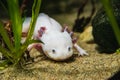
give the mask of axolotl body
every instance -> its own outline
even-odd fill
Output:
[[[79,51],[78,55],[88,55],[88,53],[87,53],[80,47],[75,43],[74,39],[72,39],[71,34],[72,36],[72,32],[69,32],[67,29],[67,27],[63,29],[61,25],[55,20],[47,15],[43,13],[40,13],[37,19],[33,35],[33,39],[36,40],[40,40],[44,43],[35,43],[31,44],[28,46],[28,50],[31,50],[31,48],[36,47],[41,47],[44,53],[47,57],[57,61],[62,61],[69,58],[73,55],[73,47],[74,47]],[[23,24],[23,28],[22,31],[23,33],[27,33],[28,32],[31,19],[30,17],[28,18],[26,18]],[[24,43],[24,41],[21,42]]]

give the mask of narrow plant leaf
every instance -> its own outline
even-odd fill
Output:
[[[31,38],[33,34],[34,29],[36,22],[39,12],[41,4],[41,0],[34,0],[33,6],[32,9],[32,17],[29,30],[28,33],[27,38],[25,42],[22,46],[20,50],[19,49],[18,59],[17,59],[15,64],[13,65],[16,65],[21,58],[21,57],[27,48],[30,43]]]
[[[30,23],[30,27],[28,33],[27,38],[23,46],[24,48],[26,45],[26,49],[27,47],[31,42],[31,38],[33,34],[36,22],[39,12],[41,4],[41,1],[43,0],[34,0],[33,6],[32,9],[32,18]]]
[[[11,41],[10,40],[10,39],[2,23],[0,21],[0,33],[4,41],[10,50],[11,51],[15,50],[14,49],[14,48]]]
[[[28,35],[27,35],[27,38],[24,44],[23,44],[23,46],[22,46],[20,51],[21,51],[21,53],[23,53],[23,51],[26,50],[28,45],[31,43],[31,37],[32,37],[34,30],[37,18],[38,17],[39,11],[40,10],[41,2],[42,0],[34,0],[33,7],[32,7],[32,18],[30,23],[30,28],[29,28]],[[23,48],[24,50],[22,50]],[[25,49],[24,49],[25,48]]]
[[[120,54],[120,49],[119,47],[116,51],[117,54]]]
[[[0,62],[0,70],[2,70],[6,68],[7,66],[8,68],[8,64],[11,62],[8,60],[2,60],[4,61]]]
[[[20,49],[21,33],[22,31],[22,21],[19,9],[18,0],[7,0],[9,11],[10,18],[12,23],[12,27],[14,38],[15,49],[16,51]]]
[[[113,13],[113,8],[111,7],[110,0],[101,0],[101,2],[102,2],[105,9],[107,15],[109,19],[113,29],[115,35],[119,45],[120,47],[120,29],[118,25],[115,17]]]
[[[7,58],[12,62],[14,62],[13,59],[10,58],[13,58],[13,55],[9,53],[11,52],[9,51],[8,50],[4,48],[0,45],[0,52]]]
[[[31,40],[30,39],[29,44],[36,43],[43,43],[44,44],[42,41],[38,40]]]
[[[34,0],[34,3],[32,9],[32,16],[30,26],[28,33],[28,35],[26,41],[26,42],[31,39],[32,35],[33,35],[34,29],[36,22],[38,16],[41,3],[41,0]]]

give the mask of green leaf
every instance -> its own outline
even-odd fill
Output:
[[[2,60],[4,61],[0,62],[0,70],[2,70],[6,68],[7,66],[8,68],[8,64],[11,62],[8,60]]]
[[[27,37],[25,42],[22,46],[20,52],[21,53],[22,53],[27,49],[28,45],[32,43],[32,42],[31,38],[33,34],[36,22],[39,12],[41,4],[41,1],[43,0],[34,0],[34,3],[32,9],[32,18],[30,24],[30,26]],[[21,54],[21,55],[22,55],[23,54]]]
[[[115,53],[120,54],[120,48],[115,51],[117,52]]]
[[[17,59],[15,64],[13,65],[16,65],[25,51],[30,43],[32,35],[33,35],[34,29],[36,22],[39,12],[41,4],[41,0],[34,0],[34,3],[32,9],[32,17],[29,30],[28,33],[25,43],[22,45],[20,51],[19,49],[18,59]]]
[[[5,42],[10,50],[10,51],[5,48],[4,47],[0,45],[0,52],[7,58],[8,62],[12,62],[14,66],[15,65],[19,63],[17,62],[21,61],[19,60],[22,59],[22,56],[30,43],[35,42],[37,42],[32,40],[31,39],[34,29],[35,25],[39,12],[41,3],[41,0],[34,0],[34,3],[32,9],[32,17],[30,25],[30,30],[28,32],[28,36],[26,41],[21,47],[21,45],[20,41],[21,43],[22,28],[22,20],[19,9],[18,0],[7,0],[7,2],[9,10],[9,14],[11,21],[12,25],[12,29],[14,38],[14,45],[11,43],[9,37],[2,24],[0,24],[0,32]],[[8,65],[7,61],[4,62],[0,65],[5,66],[7,63]],[[0,68],[4,68],[2,67],[0,67]]]
[[[38,16],[41,3],[42,0],[34,0],[34,3],[32,9],[32,16],[30,26],[28,33],[28,35],[26,41],[27,43],[29,39],[30,41],[34,31],[34,29],[36,22]]]
[[[13,60],[14,58],[12,57],[14,57],[11,53],[10,55],[10,51],[6,50],[8,49],[2,48],[4,47],[0,45],[0,52],[7,58],[12,62],[15,62]],[[12,58],[13,58],[13,59],[12,60]]]
[[[11,41],[10,40],[8,35],[2,23],[0,21],[0,33],[4,41],[10,50],[11,51],[15,50],[14,49],[14,48]]]
[[[30,39],[29,44],[36,43],[44,43],[42,41],[38,40],[31,40]]]
[[[7,0],[9,11],[10,18],[12,23],[12,27],[14,38],[14,40],[15,44],[14,42],[15,48],[16,51],[19,50],[21,45],[20,44],[21,40],[22,26],[22,21],[19,9],[18,0]]]

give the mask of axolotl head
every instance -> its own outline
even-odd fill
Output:
[[[54,31],[55,32],[50,32],[48,35],[47,33],[42,36],[41,40],[42,40],[44,44],[42,44],[42,47],[44,52],[46,56],[52,59],[57,61],[61,61],[69,58],[73,55],[73,46],[71,37],[67,31],[62,32]]]

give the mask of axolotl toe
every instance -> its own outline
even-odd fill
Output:
[[[44,43],[35,43],[31,44],[28,46],[28,50],[32,50],[30,49],[37,46],[41,47],[45,55],[49,58],[57,61],[61,61],[65,60],[69,58],[73,55],[73,47],[75,47],[79,52],[78,56],[79,55],[88,55],[88,53],[87,53],[80,47],[74,42],[71,36],[71,32],[70,32],[65,29],[63,29],[61,25],[56,21],[54,19],[43,13],[40,13],[37,19],[33,35],[33,39],[36,40],[40,40]],[[23,28],[22,31],[23,33],[27,33],[28,31],[31,19],[32,18],[26,18],[23,24]],[[24,39],[20,41],[22,42],[23,44],[25,40],[26,39]],[[37,49],[39,49],[38,47]]]

